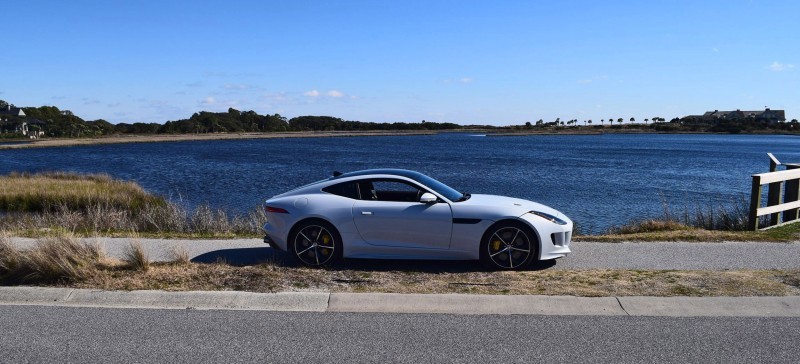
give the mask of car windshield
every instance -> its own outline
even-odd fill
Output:
[[[469,195],[460,192],[452,188],[437,180],[423,174],[415,174],[417,175],[409,176],[411,178],[432,189],[449,200],[455,202],[462,201],[467,199]]]

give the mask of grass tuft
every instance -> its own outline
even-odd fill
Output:
[[[25,251],[20,250],[13,245],[10,238],[4,237],[0,239],[0,282],[14,284],[33,282],[75,282],[84,280],[93,274],[104,257],[103,251],[99,244],[93,243],[83,243],[71,235],[61,235],[56,237],[43,239],[35,248]]]
[[[671,231],[680,231],[693,229],[683,224],[673,220],[658,220],[650,219],[648,220],[644,220],[631,223],[609,229],[609,234],[630,234],[647,233]]]
[[[173,246],[170,251],[170,260],[176,264],[185,265],[189,264],[191,261],[189,253],[187,249],[183,246]]]
[[[141,244],[141,243],[137,241],[132,241],[127,247],[123,254],[123,260],[127,263],[129,267],[135,270],[145,272],[149,270],[151,262],[150,263],[149,255]]]

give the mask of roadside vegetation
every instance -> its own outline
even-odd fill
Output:
[[[408,262],[381,263],[363,262],[323,269],[311,269],[280,261],[270,261],[251,266],[235,266],[220,262],[210,264],[190,262],[185,252],[176,251],[170,263],[151,263],[142,245],[132,243],[121,261],[104,255],[102,241],[89,239],[83,241],[69,235],[41,239],[35,248],[24,250],[16,249],[8,236],[0,236],[0,285],[31,285],[118,290],[159,290],[178,291],[201,290],[233,290],[258,292],[305,291],[422,293],[464,293],[483,294],[605,296],[771,296],[800,295],[800,270],[764,270],[696,271],[597,269],[583,270],[555,270],[551,269],[508,272],[494,272],[476,271],[473,262],[451,262],[443,264],[423,264]]]
[[[260,235],[265,216],[261,209],[254,209],[242,216],[229,216],[226,212],[203,205],[190,209],[148,193],[135,183],[116,180],[107,175],[81,175],[61,172],[36,174],[12,174],[0,177],[0,230],[22,236],[51,236],[66,232],[87,236],[130,236],[137,233],[143,236],[200,238],[235,237],[255,237]]]
[[[576,232],[576,240],[603,242],[643,241],[666,241],[709,242],[739,241],[788,242],[800,240],[800,223],[780,226],[761,231],[751,231],[747,230],[748,216],[748,209],[747,202],[742,196],[739,200],[733,201],[727,206],[715,205],[709,205],[705,207],[698,207],[693,210],[686,208],[682,213],[676,213],[668,206],[664,206],[663,216],[653,219],[643,219],[610,228],[603,233],[595,234],[580,231],[580,225]],[[766,215],[759,224],[766,227]]]

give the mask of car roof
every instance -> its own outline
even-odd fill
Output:
[[[363,170],[350,172],[341,174],[330,178],[330,180],[335,180],[350,177],[354,177],[372,175],[395,175],[405,177],[414,180],[418,180],[420,177],[425,176],[424,174],[414,171],[402,169],[370,169],[368,170]]]

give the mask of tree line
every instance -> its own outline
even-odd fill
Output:
[[[261,115],[253,111],[240,111],[230,107],[227,112],[211,112],[203,111],[195,113],[188,118],[160,123],[123,123],[113,124],[103,119],[85,120],[67,110],[61,110],[54,106],[22,107],[26,115],[24,119],[31,129],[44,131],[47,137],[91,137],[121,134],[182,134],[307,131],[355,131],[432,130],[493,129],[511,131],[542,130],[563,130],[582,127],[605,129],[606,125],[613,129],[634,129],[659,132],[676,132],[681,131],[734,133],[766,130],[797,131],[800,127],[796,119],[788,123],[767,123],[756,120],[732,120],[714,123],[695,122],[690,124],[676,117],[668,122],[662,117],[645,118],[643,124],[632,117],[628,119],[616,118],[601,119],[598,123],[591,120],[563,120],[559,118],[549,122],[540,119],[534,123],[528,122],[522,125],[501,126],[483,125],[464,125],[423,121],[416,123],[403,122],[385,123],[355,121],[329,116],[301,116],[288,119],[279,114]],[[23,121],[20,117],[0,115],[0,136],[13,137],[13,126]],[[7,102],[0,100],[0,109],[11,107]]]
[[[120,134],[190,134],[215,133],[260,132],[313,131],[422,130],[438,130],[459,129],[463,126],[453,123],[440,123],[432,122],[408,123],[404,122],[386,123],[367,122],[346,120],[330,116],[301,116],[288,119],[279,114],[261,115],[253,111],[240,111],[230,107],[227,112],[211,112],[203,111],[195,113],[190,118],[158,123],[121,123],[113,124],[103,119],[93,120],[85,120],[68,110],[61,110],[54,106],[43,106],[39,107],[23,107],[26,118],[10,116],[0,119],[0,123],[11,125],[25,121],[29,124],[41,129],[49,137],[90,137]],[[5,128],[6,132],[14,128]],[[0,100],[5,105],[9,105],[4,101]]]

